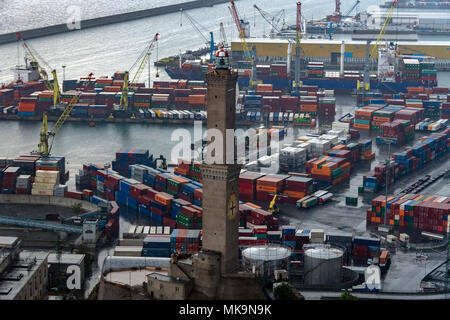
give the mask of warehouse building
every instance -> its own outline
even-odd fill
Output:
[[[20,247],[21,241],[16,237],[0,237],[0,300],[43,300],[47,295],[48,263],[48,253],[42,252],[36,252],[21,250]]]

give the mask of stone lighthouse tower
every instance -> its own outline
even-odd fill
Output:
[[[213,156],[206,159],[201,168],[203,180],[203,249],[221,253],[221,274],[233,273],[239,267],[238,250],[239,204],[238,182],[240,170],[240,165],[236,164],[234,154],[235,146],[234,135],[227,134],[227,129],[235,129],[235,105],[237,74],[232,71],[229,64],[228,52],[222,49],[217,51],[216,58],[216,65],[213,71],[206,75],[208,89],[207,98],[207,106],[208,116],[207,121],[208,137],[214,136],[208,148],[215,142],[213,151],[208,150],[208,154]],[[233,157],[227,163],[226,156],[233,151]]]

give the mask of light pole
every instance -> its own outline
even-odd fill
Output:
[[[63,81],[65,81],[65,70],[66,66],[64,65],[62,65],[63,71]]]
[[[385,211],[384,224],[387,226],[388,205],[388,179],[389,173],[390,159],[391,143],[389,140],[388,147],[388,156],[386,162],[386,169],[385,188]]]

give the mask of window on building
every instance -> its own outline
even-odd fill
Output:
[[[160,289],[163,289],[163,284],[160,284]]]
[[[179,292],[179,287],[175,287],[175,291],[178,292]]]

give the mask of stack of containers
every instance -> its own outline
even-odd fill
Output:
[[[0,106],[8,107],[14,104],[14,90],[12,89],[0,89]]]
[[[256,71],[258,80],[259,79],[263,79],[270,78],[270,65],[256,65]]]
[[[282,235],[281,231],[267,231],[267,238],[268,242],[274,244],[279,244],[279,246],[282,242]]]
[[[188,179],[176,176],[173,177],[167,180],[166,191],[169,194],[173,196],[178,195],[184,189],[184,185],[189,183],[192,182]],[[186,194],[187,196],[192,195],[193,197],[193,191],[192,189],[192,193]]]
[[[176,253],[185,253],[190,254],[195,253],[199,251],[201,247],[201,230],[192,230],[178,229],[174,229],[170,237],[171,241],[171,254]]]
[[[106,118],[109,114],[109,110],[107,105],[89,105],[88,110],[88,117],[93,118]]]
[[[202,177],[201,173],[200,164],[199,162],[193,162],[191,166],[190,167],[190,177],[188,177],[194,181],[202,183]]]
[[[18,115],[21,116],[34,116],[36,113],[36,107],[38,102],[37,98],[31,97],[21,97],[20,102],[18,108]]]
[[[31,175],[20,175],[17,177],[17,181],[15,187],[15,193],[18,194],[30,194],[31,192]]]
[[[152,94],[142,93],[135,93],[134,98],[134,107],[137,108],[142,108],[147,109],[151,107]]]
[[[442,103],[441,112],[441,118],[444,119],[450,119],[450,94],[447,99],[447,102]]]
[[[276,96],[268,96],[268,95],[262,97],[262,106],[266,108],[268,112],[279,112],[280,110],[280,97]]]
[[[151,215],[152,221],[157,222],[155,223],[162,224],[163,222],[163,217],[170,217],[171,201],[173,200],[173,196],[164,192],[158,192],[155,196],[155,200],[151,200]]]
[[[59,197],[64,197],[66,192],[68,191],[68,186],[66,185],[55,185],[54,190],[54,196]]]
[[[350,174],[351,166],[350,162],[344,158],[324,156],[323,157],[311,159],[306,164],[306,173],[311,174],[312,178],[316,179],[320,187],[324,187],[337,184],[349,178]]]
[[[69,171],[65,171],[65,157],[53,156],[46,156],[48,157],[43,157],[36,161],[36,170],[55,171],[57,172],[59,176],[59,180],[62,184],[66,183],[69,178]]]
[[[153,188],[155,187],[156,175],[163,172],[161,171],[163,170],[159,170],[152,168],[150,168],[144,173],[143,178],[143,182],[144,184]]]
[[[204,110],[206,106],[206,95],[192,94],[188,96],[188,106],[190,110],[201,111],[199,110]]]
[[[400,110],[395,113],[395,120],[408,120],[412,122],[410,123],[414,125],[416,124],[422,120],[423,120],[424,116],[424,114],[423,109],[415,108],[405,108],[401,110]]]
[[[359,130],[370,131],[371,127],[372,117],[374,112],[380,109],[380,107],[378,106],[367,106],[360,108],[355,111],[355,116],[354,120],[353,127]]]
[[[373,115],[371,125],[371,129],[377,131],[379,131],[380,127],[383,123],[394,121],[395,113],[404,107],[394,106],[388,106],[374,112]]]
[[[292,176],[287,178],[285,183],[284,194],[288,195],[294,204],[298,199],[300,199],[310,194],[315,190],[313,185],[314,179],[310,178],[296,176]]]
[[[191,205],[189,206],[183,206],[181,207],[181,211],[177,213],[177,217],[176,221],[178,228],[191,229],[201,229],[202,227],[202,209],[197,206]]]
[[[53,104],[54,103],[53,96],[53,91],[41,91],[43,92],[39,92],[38,97],[38,105],[37,103],[38,108],[37,108],[39,113],[48,112]]]
[[[388,224],[396,228],[406,228],[420,232],[425,231],[444,234],[448,233],[449,229],[449,225],[448,220],[450,212],[450,198],[439,196],[433,196],[413,194],[407,194],[402,196],[392,197],[388,197],[387,208],[390,210],[386,217]],[[379,196],[372,200],[372,208],[367,213],[367,222],[377,224],[384,223],[385,216],[387,212],[385,197]]]
[[[3,172],[1,183],[1,193],[6,194],[13,194],[15,190],[17,182],[17,178],[19,177],[21,169],[20,167],[7,167]]]
[[[194,182],[193,183],[189,183],[185,182],[187,183],[183,183],[183,186],[181,190],[178,195],[179,195],[180,198],[190,202],[192,203],[194,202],[194,198],[195,190],[197,189],[201,189],[202,187],[202,185],[198,183]]]
[[[280,111],[283,112],[297,112],[298,110],[299,97],[295,96],[282,95],[280,99]]]
[[[113,81],[112,79],[104,78],[98,78],[97,80],[96,78],[95,88],[103,88],[108,86],[112,86]]]
[[[435,63],[431,61],[423,61],[420,63],[421,71],[421,80],[426,81],[426,82],[437,83],[437,72],[435,68]]]
[[[310,78],[323,78],[324,74],[324,63],[322,62],[309,62],[307,66],[307,77]]]
[[[171,235],[149,235],[144,239],[143,243],[142,256],[145,257],[170,257],[171,245]]]
[[[178,89],[174,89],[173,93],[174,97],[174,104],[177,109],[186,108],[188,105],[188,98],[191,93],[192,93],[191,89],[176,88]]]
[[[381,186],[386,185],[386,176],[387,174],[387,181],[388,185],[394,182],[398,177],[400,173],[400,166],[396,163],[390,160],[389,169],[386,175],[386,164],[382,163],[376,165],[373,172],[369,172],[367,175],[363,176],[363,187],[375,191],[379,190]]]
[[[262,96],[260,95],[254,95],[246,94],[244,97],[244,110],[247,111],[260,111],[262,106]]]
[[[414,82],[418,81],[421,77],[421,71],[420,64],[418,59],[410,59],[404,58],[403,61],[403,69],[402,76],[403,80],[407,82],[409,81]]]
[[[363,259],[372,258],[378,256],[380,249],[380,243],[381,245],[380,239],[372,238],[358,237],[354,237],[353,240],[353,251],[352,253],[354,257]]]
[[[252,231],[255,238],[256,236],[256,245],[263,245],[268,243],[268,241],[267,226],[260,226],[254,225]]]
[[[88,111],[89,107],[88,104],[78,104],[74,105],[71,111],[70,116],[74,118],[84,118],[88,117]]]
[[[284,189],[285,181],[289,176],[283,175],[270,174],[257,179],[256,188],[257,191],[256,196],[256,200],[261,201],[266,201],[270,198],[271,194],[282,193],[283,189]]]
[[[22,155],[13,160],[12,166],[21,168],[21,174],[29,175],[34,176],[35,174],[36,165],[36,161],[40,159],[40,156],[36,155]]]
[[[178,216],[178,215],[181,211],[182,207],[193,205],[190,202],[182,199],[173,199],[173,200],[171,203],[171,218],[176,220]]]
[[[296,248],[296,227],[294,226],[283,226],[281,227],[282,237],[282,245],[294,249]]]
[[[195,189],[194,194],[194,204],[201,207],[202,206],[203,194],[203,189],[201,188],[197,189]]]
[[[116,152],[116,157],[115,161],[112,161],[112,166],[113,170],[119,172],[122,176],[129,177],[130,171],[128,166],[136,164],[141,164],[149,166],[153,166],[153,155],[150,155],[148,150],[138,149],[122,149]]]
[[[376,153],[372,152],[372,140],[370,139],[364,139],[358,143],[361,154],[362,161],[363,160],[372,160],[375,158],[375,154]]]
[[[405,102],[405,106],[408,108],[423,108],[423,101],[420,99],[406,99]],[[408,89],[410,89],[409,87]]]
[[[205,88],[205,81],[201,80],[189,80],[187,84],[187,88],[191,89],[198,88]]]
[[[317,112],[317,96],[300,96],[300,111],[305,113],[309,113],[312,116],[316,116]]]
[[[110,111],[113,108],[114,104],[116,101],[116,96],[115,92],[112,92],[104,91],[97,94],[97,98],[96,103],[100,105],[106,105]],[[111,87],[107,87],[105,88],[109,88]]]
[[[387,122],[383,123],[380,127],[380,135],[376,138],[376,142],[380,144],[385,144],[387,143],[395,145],[400,146],[413,140],[414,138],[414,128],[409,120],[395,120],[392,122]]]
[[[311,152],[310,156],[313,157],[318,157],[327,153],[331,148],[331,141],[327,140],[313,138],[307,142],[311,144]]]
[[[168,173],[158,173],[155,177],[155,182],[154,186],[155,190],[162,192],[165,192],[167,189],[167,180],[173,177],[174,176]]]
[[[440,115],[441,105],[442,104],[441,101],[435,100],[427,100],[423,102],[424,116],[428,118],[435,119],[439,119]]]
[[[302,166],[303,167],[306,162],[307,154],[306,149],[290,147],[287,147],[280,150],[279,159],[279,163],[281,171],[291,171],[298,172]]]
[[[270,67],[270,77],[273,78],[279,78],[283,79],[287,77],[287,65],[285,64],[280,63],[276,64],[271,64]]]
[[[37,170],[34,182],[35,181],[32,185],[32,189],[31,194],[34,195],[45,195],[54,196],[54,189],[57,184],[59,184],[59,179],[60,177],[58,172],[56,171]]]
[[[152,95],[151,106],[154,109],[167,109],[169,106],[171,101],[171,97],[170,94],[165,94],[157,93],[159,94],[154,94]]]
[[[115,192],[115,201],[119,204],[120,204],[124,205],[133,210],[136,211],[138,210],[138,206],[137,201],[136,199],[130,196],[131,192],[131,187],[134,185],[139,184],[139,182],[135,180],[131,179],[122,179],[119,183],[119,190]]]
[[[251,203],[245,203],[242,207],[242,209],[247,209],[248,214],[245,218],[246,222],[246,227],[252,229],[255,227],[253,226],[266,225],[268,230],[278,230],[278,219],[274,217],[272,213],[264,210],[260,207]],[[241,217],[242,221],[244,217]],[[241,206],[240,211],[241,213]]]
[[[336,105],[336,99],[333,97],[320,97],[319,100],[317,114],[321,117],[329,117],[327,116],[333,117],[337,114],[335,109]]]
[[[240,200],[244,201],[248,201],[255,200],[256,192],[256,184],[258,179],[264,176],[264,174],[255,172],[254,172],[247,171],[239,175],[239,196]]]
[[[310,230],[308,229],[299,229],[301,230],[297,230],[295,235],[296,241],[296,249],[298,250],[302,250],[304,244],[309,244],[310,242]]]

